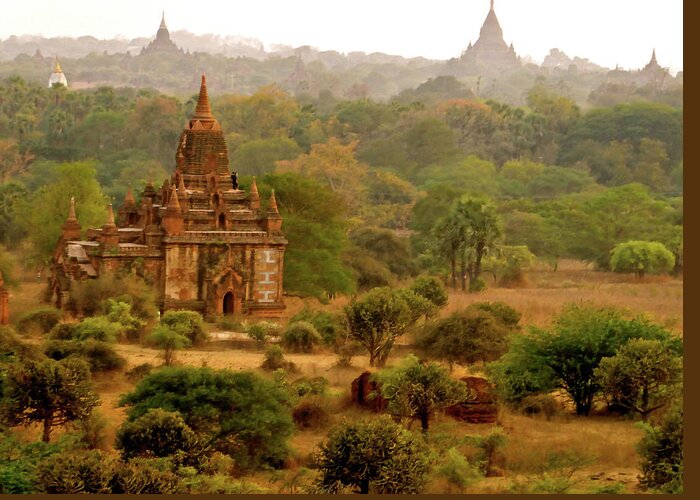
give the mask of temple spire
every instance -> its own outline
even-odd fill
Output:
[[[71,197],[70,200],[69,212],[66,223],[67,222],[78,222],[75,210],[75,201],[74,197]]]
[[[206,83],[206,78],[204,74],[202,74],[200,90],[197,104],[194,115],[192,116],[192,120],[213,120],[214,118],[211,112],[211,110]]]
[[[273,190],[272,188],[271,195],[268,207],[268,212],[275,214],[279,214],[279,212],[275,196],[274,188]]]
[[[167,29],[167,28],[164,17],[164,10],[162,13],[162,18],[159,29]]]
[[[656,58],[655,47],[652,52],[652,56],[651,59],[650,64],[658,64]]]
[[[135,205],[135,199],[132,192],[131,185],[129,185],[129,187],[124,199],[124,204],[125,206],[130,205]]]
[[[169,212],[175,212],[179,213],[181,210],[177,194],[176,186],[172,185],[171,192],[166,210]]]
[[[106,226],[107,226],[111,227],[116,226],[115,221],[112,204],[110,203],[108,206],[107,210],[108,214]]]
[[[494,0],[490,0],[490,10],[492,10],[493,12],[494,8]]]
[[[62,73],[62,68],[61,68],[58,56],[56,54],[55,59],[53,72],[56,73]]]

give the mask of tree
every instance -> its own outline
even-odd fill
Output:
[[[430,301],[435,306],[438,308],[442,308],[446,306],[448,302],[448,296],[443,284],[438,278],[427,276],[419,276],[414,280],[409,289],[416,294]]]
[[[532,328],[529,333],[515,338],[508,353],[492,369],[500,391],[506,394],[508,399],[517,401],[526,395],[536,392],[545,392],[557,387],[564,390],[575,405],[576,415],[587,415],[591,410],[595,396],[600,392],[599,380],[595,375],[595,370],[603,358],[614,356],[618,349],[631,339],[639,338],[665,341],[669,349],[680,354],[682,350],[682,342],[665,329],[641,317],[627,319],[622,311],[613,308],[588,305],[571,304],[555,320],[551,330]]]
[[[508,337],[512,330],[490,312],[482,310],[467,309],[463,311],[456,312],[432,325],[419,339],[419,345],[427,350],[434,357],[447,361],[451,364],[456,363],[464,366],[480,361],[488,362],[496,360],[508,351]]]
[[[197,437],[195,433],[185,422],[179,413],[166,411],[159,408],[148,409],[144,415],[132,421],[125,421],[117,432],[115,447],[121,451],[121,456],[125,461],[135,457],[168,457],[184,452],[185,458],[196,459],[201,450],[197,450]]]
[[[364,420],[354,423],[345,422],[331,431],[328,441],[321,445],[318,460],[318,468],[321,474],[316,483],[316,488],[322,493],[338,493],[348,486],[357,488],[357,492],[362,494],[375,493],[420,493],[426,480],[429,466],[423,445],[409,431],[394,423],[387,416],[372,420]]]
[[[375,380],[381,384],[381,396],[388,401],[387,409],[391,414],[403,417],[420,419],[422,432],[427,434],[429,427],[429,421],[434,412],[443,408],[466,401],[471,398],[469,391],[463,382],[451,378],[446,370],[436,363],[423,362],[413,355],[408,355],[399,366],[386,369],[375,375]]]
[[[490,272],[493,276],[495,281],[503,285],[522,283],[524,280],[523,269],[529,267],[536,259],[535,255],[531,253],[527,247],[523,245],[516,246],[506,245],[499,245],[494,252],[486,257],[483,262],[483,266],[484,270]]]
[[[164,313],[161,319],[161,324],[174,330],[182,335],[186,336],[192,345],[199,346],[203,345],[208,338],[208,335],[204,329],[204,324],[201,313],[195,311],[179,310],[172,310]]]
[[[617,244],[611,252],[610,266],[613,271],[618,272],[634,272],[636,276],[641,278],[646,274],[658,274],[667,273],[674,269],[675,257],[662,243],[649,241],[628,241],[628,242]]]
[[[179,412],[187,425],[202,437],[212,450],[219,451],[230,455],[243,467],[265,464],[278,466],[282,464],[288,452],[286,440],[291,434],[293,425],[288,404],[289,393],[275,383],[250,372],[234,372],[226,370],[213,370],[208,368],[170,367],[162,369],[143,378],[132,391],[120,398],[120,404],[128,407],[128,421],[134,421],[153,408]]]
[[[163,358],[165,366],[172,366],[174,361],[174,355],[175,351],[191,345],[191,342],[186,335],[176,328],[161,324],[154,329],[154,331],[146,338],[157,347],[163,350]]]
[[[650,413],[663,407],[679,395],[682,378],[682,358],[664,343],[658,340],[632,339],[622,346],[614,356],[603,358],[596,369],[595,374],[602,391],[608,401],[640,413],[644,421]]]
[[[49,442],[52,429],[87,417],[99,403],[99,398],[92,390],[89,367],[84,360],[70,358],[59,362],[48,359],[35,361],[31,360],[11,365],[5,374],[3,400],[0,408],[4,420],[10,425],[27,425],[39,421],[43,426],[42,442]]]
[[[640,485],[644,488],[650,488],[665,493],[683,493],[683,406],[679,404],[668,413],[660,427],[645,425],[645,435],[639,444],[638,449],[641,456],[640,468],[642,473],[639,477]]]
[[[467,291],[467,277],[470,291],[478,291],[484,286],[479,279],[482,269],[482,260],[487,252],[495,243],[500,234],[497,217],[493,207],[480,199],[465,196],[454,203],[450,212],[436,226],[434,231],[438,252],[450,259],[452,270],[452,282],[455,287],[456,260],[460,260],[460,273],[463,291]]]
[[[366,349],[370,356],[370,366],[383,366],[396,338],[404,334],[407,328],[417,319],[402,296],[394,290],[387,288],[374,288],[361,298],[346,305],[344,309],[348,326],[348,334]]]

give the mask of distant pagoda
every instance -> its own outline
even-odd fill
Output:
[[[58,56],[55,57],[53,70],[49,78],[48,87],[51,88],[57,84],[66,87],[68,86],[67,80],[65,75],[63,72],[59,62]]]
[[[513,70],[519,68],[521,64],[512,44],[509,47],[504,40],[502,29],[496,15],[494,8],[494,0],[490,1],[490,9],[480,31],[479,39],[472,46],[471,42],[468,47],[461,56],[461,60],[466,63],[472,63],[485,70]]]
[[[165,22],[164,13],[163,11],[162,19],[158,30],[155,39],[150,42],[148,46],[142,48],[140,55],[144,55],[154,53],[183,53],[182,49],[177,47],[173,41],[171,40],[169,32]]]

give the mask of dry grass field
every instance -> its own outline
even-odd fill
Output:
[[[594,415],[583,418],[563,412],[550,418],[526,416],[501,408],[497,424],[464,424],[440,414],[431,425],[430,439],[441,450],[455,446],[468,457],[475,452],[461,440],[464,436],[489,433],[497,426],[507,434],[505,444],[496,457],[497,465],[502,472],[501,476],[483,478],[465,489],[463,493],[493,493],[518,492],[539,482],[556,485],[558,479],[564,478],[570,492],[593,492],[611,484],[625,493],[636,493],[637,456],[635,446],[643,433],[631,419],[607,415]],[[564,261],[556,272],[543,268],[529,271],[518,288],[491,287],[478,294],[451,293],[449,304],[441,314],[448,314],[477,301],[504,301],[522,313],[522,324],[544,327],[567,303],[584,301],[627,308],[636,313],[647,313],[650,318],[682,335],[683,280],[667,277],[651,277],[640,279],[631,276],[596,272],[577,262]],[[310,431],[296,431],[291,440],[292,453],[285,470],[276,472],[259,472],[246,478],[273,493],[293,491],[291,483],[333,424],[345,418],[353,420],[374,415],[349,405],[350,382],[366,368],[367,356],[355,356],[351,368],[337,368],[335,355],[327,351],[309,354],[289,354],[285,356],[299,367],[298,376],[323,376],[329,380],[329,394],[323,401],[332,418],[328,426]],[[269,377],[260,368],[264,349],[249,341],[217,340],[202,347],[178,352],[177,363],[184,365],[239,370],[254,370]],[[101,398],[100,412],[107,421],[107,441],[113,442],[116,429],[125,417],[124,409],[117,406],[120,395],[130,390],[133,385],[122,372],[97,375],[93,380]],[[39,306],[44,287],[40,284],[26,282],[11,292],[12,321],[23,313]],[[127,361],[127,370],[144,363],[159,365],[161,361],[158,350],[132,344],[119,344],[116,349]],[[287,301],[289,317],[307,305],[340,312],[347,299],[340,298],[323,307],[315,300],[292,298]],[[428,493],[458,492],[437,476],[428,486]],[[395,350],[390,363],[410,351],[410,346],[402,345]],[[544,470],[542,465],[553,458],[559,460],[561,466]],[[22,431],[28,440],[36,437],[36,429]],[[566,463],[572,453],[583,460],[577,464]],[[460,367],[453,375],[460,376],[466,373]],[[310,476],[299,477],[298,484],[308,480]],[[219,330],[215,325],[208,325],[212,331]]]

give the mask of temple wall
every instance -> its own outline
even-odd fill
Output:
[[[271,246],[267,247],[259,247],[255,249],[254,266],[254,273],[252,291],[252,301],[257,304],[273,304],[282,302],[283,251],[280,247]]]
[[[165,275],[164,300],[186,301],[198,299],[198,281],[197,276],[198,270],[199,250],[199,246],[195,244],[180,244],[176,245],[167,245],[165,251]]]

